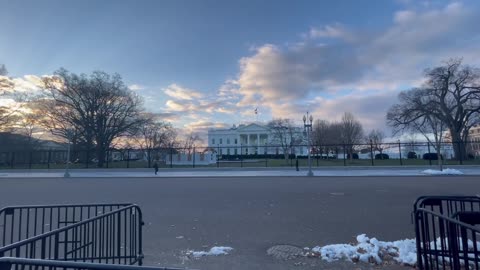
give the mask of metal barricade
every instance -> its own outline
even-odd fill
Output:
[[[414,213],[417,253],[417,264],[419,269],[480,269],[480,244],[479,239],[480,227],[476,227],[480,222],[480,199],[475,196],[464,197],[458,196],[426,196],[418,198],[414,205]]]
[[[121,204],[75,204],[53,205],[39,205],[11,206],[0,209],[0,245],[5,246],[35,236],[73,224],[124,207],[131,205],[131,203],[123,203]]]
[[[480,197],[476,196],[421,196],[415,201],[414,206],[414,211],[419,208],[428,209],[436,213],[448,216],[449,217],[455,213],[461,211],[480,211]]]
[[[181,270],[178,268],[150,267],[140,266],[120,265],[89,263],[69,262],[48,260],[28,259],[18,258],[4,257],[0,259],[0,270],[22,269],[23,270],[55,270],[59,269],[64,270],[78,270],[82,269],[89,270]]]
[[[142,213],[139,207],[133,204],[93,204],[91,205],[71,205],[7,207],[0,211],[0,221],[2,225],[1,242],[6,244],[0,250],[0,257],[10,257],[34,259],[69,261],[130,265],[137,264],[142,265],[143,254],[142,249],[142,228],[143,224]]]

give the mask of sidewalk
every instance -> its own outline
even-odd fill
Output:
[[[295,168],[202,168],[160,169],[158,175],[155,175],[153,169],[133,169],[74,169],[69,171],[72,178],[130,178],[139,177],[156,178],[179,177],[253,177],[257,176],[262,177],[281,177],[306,176],[308,168],[300,168],[300,171],[296,171]],[[424,170],[431,169],[436,170],[437,166],[405,166],[401,167],[331,167],[311,168],[315,176],[325,176],[329,177],[336,176],[429,176],[429,174],[423,173]],[[63,178],[65,171],[57,169],[53,170],[39,169],[33,170],[0,170],[0,178]],[[480,166],[449,166],[448,168],[453,168],[460,171],[465,175],[470,176],[480,176]]]

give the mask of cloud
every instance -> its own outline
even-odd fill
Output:
[[[201,140],[205,143],[208,138],[207,137],[208,130],[213,128],[216,129],[222,129],[230,127],[231,125],[222,122],[218,122],[207,120],[201,120],[197,121],[191,122],[190,123],[183,125],[185,126],[181,129],[183,134],[188,134],[193,132],[199,135],[200,135]]]
[[[351,41],[354,37],[354,35],[347,30],[344,26],[338,23],[337,23],[333,25],[326,25],[322,27],[312,27],[309,32],[307,36],[307,37],[312,39],[331,38],[336,38],[343,39],[347,41]]]
[[[145,86],[138,84],[133,84],[128,86],[129,89],[134,91],[143,90],[145,89]]]
[[[229,93],[238,96],[237,106],[241,108],[261,105],[269,111],[273,117],[297,117],[314,105],[307,102],[313,98],[318,102],[316,111],[318,115],[328,119],[345,111],[356,113],[369,126],[375,126],[379,120],[384,125],[383,118],[388,108],[387,104],[393,103],[399,90],[419,85],[423,81],[422,74],[425,68],[439,65],[442,61],[452,57],[464,57],[469,64],[480,65],[480,57],[477,46],[480,34],[476,27],[480,22],[479,10],[469,8],[458,2],[454,2],[444,6],[432,9],[418,8],[405,9],[392,14],[391,25],[375,31],[337,23],[319,27],[312,27],[300,42],[290,45],[265,44],[254,49],[253,54],[239,59],[239,76],[227,88]],[[335,93],[346,90],[353,91],[352,95],[341,97]],[[327,95],[333,97],[328,99],[316,99]]]
[[[201,92],[194,90],[182,87],[182,86],[175,84],[170,84],[169,86],[163,89],[164,93],[169,96],[175,99],[180,100],[190,100],[203,98],[205,96]]]
[[[38,91],[42,88],[43,84],[42,78],[51,76],[49,75],[40,76],[34,75],[24,75],[26,76],[13,78],[4,76],[0,76],[1,81],[2,80],[5,85],[10,84],[14,85],[12,86],[14,87],[10,90],[14,90],[18,92],[27,93],[34,93]]]

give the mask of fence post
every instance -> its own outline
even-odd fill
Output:
[[[241,167],[243,167],[243,145],[241,144],[240,158],[241,162]]]
[[[107,149],[106,154],[106,168],[109,168],[109,149]]]
[[[195,153],[195,147],[193,147],[193,159],[192,164],[193,162],[193,168],[195,168],[195,155],[196,151]]]
[[[217,145],[217,168],[219,168],[219,157],[220,151],[219,153],[220,149],[219,145]]]
[[[32,167],[33,152],[34,151],[30,151],[29,154],[29,169],[33,168]]]
[[[374,166],[374,162],[373,149],[373,143],[371,139],[370,142],[370,146],[371,150],[370,148],[371,160],[371,165]]]
[[[266,143],[265,146],[264,152],[265,156],[265,167],[268,167],[268,147]]]
[[[148,149],[147,152],[148,166],[148,168],[151,168],[151,149]]]
[[[344,143],[343,145],[343,161],[345,167],[346,165],[346,147]]]
[[[86,151],[86,168],[89,168],[89,162],[90,158],[89,157],[90,152],[88,148]]]
[[[399,155],[400,161],[400,165],[403,166],[402,156],[401,149],[401,143],[399,139],[398,142]]]
[[[13,169],[14,168],[15,156],[15,152],[12,152],[11,161],[11,168]]]
[[[459,149],[460,155],[459,161],[460,165],[463,165],[463,149],[464,147],[463,142],[461,145],[460,142],[457,142],[457,146],[458,144],[457,148]]]
[[[429,155],[428,154],[429,159],[428,157],[429,161],[429,165],[431,166],[432,164],[431,159],[430,146],[430,142],[427,142],[428,151]]]
[[[51,150],[50,148],[48,152],[47,163],[47,168],[50,169],[51,155]]]
[[[170,168],[173,168],[173,147],[171,147],[170,150]]]
[[[130,163],[129,165],[130,155],[130,149],[127,149],[127,164],[126,165],[128,169],[129,167]]]

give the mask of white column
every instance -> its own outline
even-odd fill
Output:
[[[250,143],[249,139],[250,141],[249,137],[250,139],[250,134],[246,134],[247,138],[247,148],[246,146],[247,151],[245,152],[249,152],[246,154],[250,154],[249,147],[250,147]]]
[[[257,134],[257,148],[256,146],[257,150],[257,154],[260,154],[261,150],[260,152],[260,144],[259,139],[260,137],[258,132]]]

